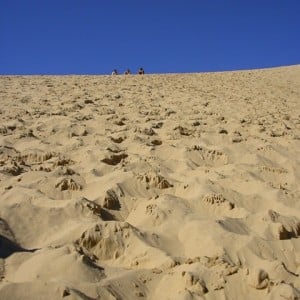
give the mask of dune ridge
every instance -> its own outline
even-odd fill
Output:
[[[0,76],[0,299],[233,299],[300,299],[300,170],[300,65],[270,69],[200,74],[159,74],[116,76]]]

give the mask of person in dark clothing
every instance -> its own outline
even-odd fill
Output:
[[[138,73],[140,75],[146,74],[145,73],[143,68],[139,68]]]

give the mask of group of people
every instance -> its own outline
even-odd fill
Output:
[[[145,73],[145,72],[143,68],[139,68],[138,72],[136,73],[140,75],[146,74]],[[119,71],[118,73],[117,69],[114,69],[112,73],[112,75],[119,75]],[[124,73],[124,75],[130,75],[131,73],[130,69],[127,69]]]

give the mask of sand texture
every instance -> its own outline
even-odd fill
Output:
[[[283,299],[300,299],[300,65],[270,69],[221,73],[101,76],[0,76],[0,300],[113,299],[189,300],[194,299],[224,300]]]

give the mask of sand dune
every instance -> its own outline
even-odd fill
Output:
[[[300,65],[270,69],[219,73],[110,76],[0,76],[0,299],[153,299],[250,299],[300,299]]]

